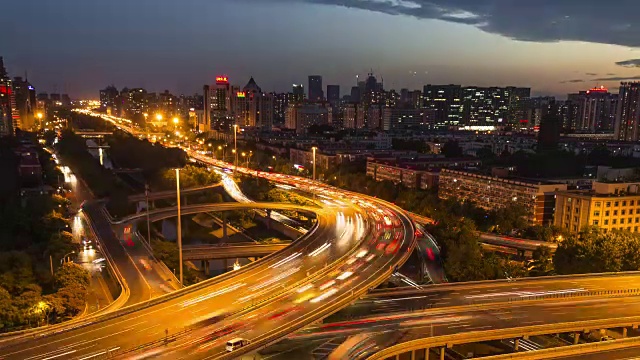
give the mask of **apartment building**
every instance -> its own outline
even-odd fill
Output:
[[[555,191],[567,190],[567,185],[527,179],[494,177],[469,172],[446,169],[440,171],[438,196],[443,199],[454,198],[464,201],[469,201],[486,210],[493,210],[515,204],[524,207],[530,214],[529,219],[531,223],[543,225],[552,223],[555,205]]]
[[[559,191],[556,195],[556,209],[554,217],[554,224],[574,233],[578,232],[586,226],[597,226],[602,228],[606,231],[615,230],[626,230],[637,233],[640,226],[640,183],[636,182],[630,183],[612,183],[594,182],[592,190],[574,191]]]

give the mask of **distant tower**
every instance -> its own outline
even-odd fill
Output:
[[[322,101],[324,97],[322,82],[322,76],[318,75],[310,75],[308,78],[308,97],[309,101]]]
[[[210,117],[211,109],[210,100],[211,102],[210,93],[210,86],[208,85],[204,85],[203,88],[203,123],[200,125],[204,125],[200,128],[201,132],[203,129],[210,130]]]

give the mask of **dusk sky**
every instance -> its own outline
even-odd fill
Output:
[[[113,83],[118,87],[144,87],[151,91],[169,90],[175,93],[193,94],[220,74],[228,75],[232,83],[243,86],[252,75],[264,91],[289,91],[292,83],[306,83],[309,74],[323,75],[323,84],[340,84],[344,95],[354,83],[356,74],[363,76],[371,69],[385,81],[385,88],[421,89],[423,84],[503,85],[530,86],[535,94],[547,94],[563,97],[569,92],[587,89],[598,84],[617,90],[620,79],[640,78],[640,26],[637,21],[640,5],[637,0],[617,0],[614,5],[600,0],[176,0],[43,0],[33,1],[7,1],[3,6],[3,29],[0,33],[0,56],[4,56],[7,69],[12,76],[21,76],[28,70],[29,79],[40,91],[69,93],[73,98],[86,97],[97,98],[99,89]]]

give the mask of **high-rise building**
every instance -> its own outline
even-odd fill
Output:
[[[324,97],[322,82],[322,76],[318,75],[310,75],[308,78],[308,100],[314,102],[319,101],[323,101]]]
[[[211,106],[211,110],[216,111],[225,112],[228,110],[229,102],[229,96],[230,86],[229,82],[228,77],[224,76],[217,76],[215,84],[211,93],[211,100],[210,104]]]
[[[337,106],[340,101],[340,86],[338,85],[327,85],[327,90],[326,94],[327,96],[327,100],[333,107]]]
[[[3,58],[0,56],[0,136],[10,136],[14,134],[12,115],[11,98],[13,95],[13,89],[12,82],[8,75],[3,62]]]
[[[15,97],[16,108],[21,120],[21,128],[24,130],[32,130],[35,125],[35,118],[34,111],[36,106],[35,89],[28,81],[28,80],[21,77],[15,77],[13,81],[13,93]]]
[[[352,103],[356,103],[361,101],[361,95],[360,88],[357,86],[355,86],[351,88],[350,95],[350,100]]]
[[[305,98],[305,94],[304,87],[302,84],[293,84],[292,91],[293,97],[293,101],[291,102],[297,103],[301,103],[303,102]]]
[[[540,129],[538,135],[538,151],[549,151],[556,150],[558,147],[562,125],[562,120],[560,116],[559,103],[554,101],[549,103],[547,111],[542,117],[540,125]]]
[[[640,82],[622,82],[619,91],[618,105],[615,124],[615,138],[619,140],[628,141],[636,141],[639,139],[640,107]]]
[[[295,129],[297,134],[304,134],[308,132],[309,127],[316,125],[329,125],[332,118],[332,107],[327,103],[318,102],[318,103],[291,104],[287,109],[286,118],[286,127],[290,129]]]
[[[101,109],[107,113],[111,113],[116,104],[117,99],[119,92],[115,86],[111,85],[104,89],[100,90],[100,99]],[[50,97],[50,100],[53,101],[53,98]]]
[[[424,107],[434,112],[435,127],[443,127],[456,126],[462,124],[462,113],[463,111],[462,102],[463,93],[461,85],[429,85],[424,86]]]
[[[584,132],[592,132],[613,130],[616,116],[618,98],[617,94],[610,94],[607,89],[602,86],[601,87],[579,92],[578,94],[569,94],[568,100],[575,104],[575,121],[572,125],[571,129]]]
[[[263,93],[261,89],[252,77],[242,90],[236,93],[236,99],[235,114],[237,124],[241,126],[255,127],[265,130],[270,130],[273,125],[274,99],[272,94]]]
[[[211,122],[210,120],[211,114],[211,108],[210,101],[211,103],[210,86],[205,84],[203,87],[203,104],[202,115],[198,124],[198,131],[203,132],[211,130],[210,126]]]

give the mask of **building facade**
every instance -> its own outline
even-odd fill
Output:
[[[308,100],[314,102],[319,101],[323,101],[324,97],[322,82],[322,76],[318,75],[310,75],[308,78]]]
[[[554,224],[573,233],[577,233],[587,226],[598,226],[606,231],[617,230],[627,230],[635,233],[639,232],[640,222],[640,183],[608,183],[594,182],[592,190],[584,191],[557,191],[554,220]]]
[[[626,141],[637,141],[639,137],[640,109],[640,82],[623,82],[620,87],[618,97],[618,106],[616,115],[615,128],[614,132],[616,139]]]
[[[528,211],[530,222],[541,225],[552,223],[555,205],[555,192],[568,189],[566,184],[553,184],[520,179],[499,178],[462,171],[443,169],[440,174],[438,196],[443,199],[455,198],[461,201],[471,201],[478,207],[488,210],[493,210],[506,207],[510,205],[519,205]]]

